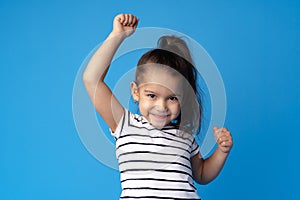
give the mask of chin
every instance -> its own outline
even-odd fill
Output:
[[[164,124],[163,126],[155,125],[152,124],[152,126],[156,128],[157,129],[163,129],[164,128]]]
[[[160,123],[154,122],[152,120],[151,125],[158,129],[162,129],[163,128],[168,124],[171,122],[164,122]]]

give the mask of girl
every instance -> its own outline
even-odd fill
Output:
[[[132,113],[122,106],[118,101],[104,81],[104,79],[113,57],[120,44],[136,30],[139,19],[130,14],[119,14],[114,19],[112,32],[92,57],[84,73],[83,78],[87,91],[96,109],[107,124],[116,140],[116,154],[118,159],[122,188],[121,199],[200,199],[193,183],[193,179],[200,184],[206,184],[215,179],[221,170],[233,145],[230,132],[225,128],[214,127],[214,132],[218,147],[209,159],[203,159],[199,152],[199,148],[192,135],[199,131],[201,111],[201,105],[197,99],[196,74],[189,51],[184,41],[176,37],[164,36],[159,41],[159,48],[151,50],[143,55],[139,60],[136,72],[136,81],[130,84],[133,100],[138,103],[140,115]]]

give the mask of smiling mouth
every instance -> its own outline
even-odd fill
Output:
[[[151,114],[156,118],[162,120],[163,120],[169,117],[169,115],[165,115],[164,113],[164,115],[158,114]]]

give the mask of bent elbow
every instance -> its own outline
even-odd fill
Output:
[[[210,180],[206,180],[201,177],[196,177],[198,178],[194,178],[195,182],[201,185],[206,185],[210,183],[212,181]]]
[[[195,181],[196,182],[201,185],[205,185],[209,184],[212,180],[208,179],[204,177],[203,178],[203,174],[199,172],[196,176],[196,174],[193,176]]]
[[[99,80],[97,80],[92,76],[88,73],[84,73],[82,77],[82,79],[84,83],[86,86],[89,85],[96,85],[97,84]]]
[[[84,72],[82,76],[82,79],[85,84],[91,82],[92,79],[91,78],[89,74],[85,72]]]
[[[85,85],[96,85],[101,82],[104,82],[104,78],[103,76],[99,77],[95,76],[96,75],[89,73],[91,72],[84,72],[82,76],[82,79]]]
[[[211,181],[204,180],[195,181],[199,184],[202,185],[206,185],[210,183]]]

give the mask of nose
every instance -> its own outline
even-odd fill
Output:
[[[165,112],[167,109],[167,102],[165,100],[161,99],[159,100],[157,100],[156,103],[156,107],[158,111]]]

